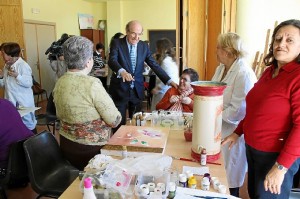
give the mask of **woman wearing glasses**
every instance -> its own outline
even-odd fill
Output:
[[[157,111],[158,110],[160,109],[172,111],[193,112],[194,96],[194,92],[192,87],[190,83],[196,81],[198,81],[199,77],[197,72],[193,69],[189,68],[184,70],[180,78],[179,83],[178,89],[171,87],[165,94],[161,100],[156,106]]]

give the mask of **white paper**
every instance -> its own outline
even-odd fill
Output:
[[[205,173],[209,173],[209,168],[206,166],[202,167],[204,166],[199,167],[201,166],[197,167],[183,166],[183,173],[186,173],[186,171],[190,171],[195,175],[204,175]]]
[[[222,194],[213,192],[205,191],[197,189],[193,189],[187,188],[177,187],[176,191],[176,195],[174,199],[199,199],[199,197],[203,196],[203,198],[208,197],[214,197],[230,199],[237,199],[239,198],[226,194]],[[197,197],[192,197],[195,196]]]

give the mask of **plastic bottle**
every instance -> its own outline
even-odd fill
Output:
[[[137,115],[136,118],[136,126],[141,126],[141,124],[140,115]]]
[[[128,154],[127,153],[127,148],[124,144],[122,147],[122,156],[123,160],[125,157],[126,159]]]
[[[207,161],[207,155],[206,150],[207,149],[203,148],[200,155],[201,156],[200,159],[200,164],[203,166],[205,166]]]
[[[179,186],[182,187],[187,187],[187,176],[184,174],[179,174]]]
[[[89,178],[85,178],[84,181],[84,192],[83,199],[96,199],[96,196],[94,192],[91,178],[87,177]]]
[[[140,116],[140,124],[141,126],[145,126],[146,122],[144,114]]]
[[[175,197],[176,191],[176,186],[175,182],[170,182],[169,185],[169,194],[167,198],[169,199],[173,199]]]
[[[189,178],[188,183],[188,187],[194,189],[196,189],[197,183],[197,182],[194,176],[193,176]]]
[[[201,186],[202,190],[207,191],[209,191],[210,187],[210,185],[209,178],[205,177],[202,179],[202,188]]]

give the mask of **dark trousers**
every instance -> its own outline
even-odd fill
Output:
[[[140,112],[142,109],[142,100],[140,99],[139,98],[135,89],[129,89],[129,100],[115,101],[115,104],[122,116],[122,120],[118,127],[112,129],[113,134],[114,133],[118,130],[121,125],[125,125],[127,116],[126,114],[127,108],[128,110],[128,117],[131,118],[136,112]]]
[[[266,192],[264,188],[264,181],[267,174],[275,163],[279,154],[274,152],[265,152],[259,151],[253,148],[246,144],[246,153],[248,165],[248,192],[251,199],[288,199],[293,182],[293,175],[297,172],[299,167],[300,159],[297,159],[294,163],[288,170],[285,175],[284,180],[281,186],[281,194],[273,194],[269,191]]]

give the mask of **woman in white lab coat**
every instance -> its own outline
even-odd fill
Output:
[[[222,129],[222,139],[231,134],[238,124],[245,116],[245,98],[248,92],[253,86],[257,79],[251,67],[246,62],[245,57],[246,53],[243,47],[241,38],[236,33],[225,33],[218,36],[216,55],[217,53],[217,58],[220,63],[216,70],[212,80],[226,83],[228,85],[224,91],[223,100]],[[225,166],[230,193],[230,194],[239,197],[239,188],[243,185],[246,172],[247,172],[247,162],[246,158],[244,137],[242,135],[236,145],[234,145],[229,151],[228,146],[222,146],[222,152],[225,162]]]

